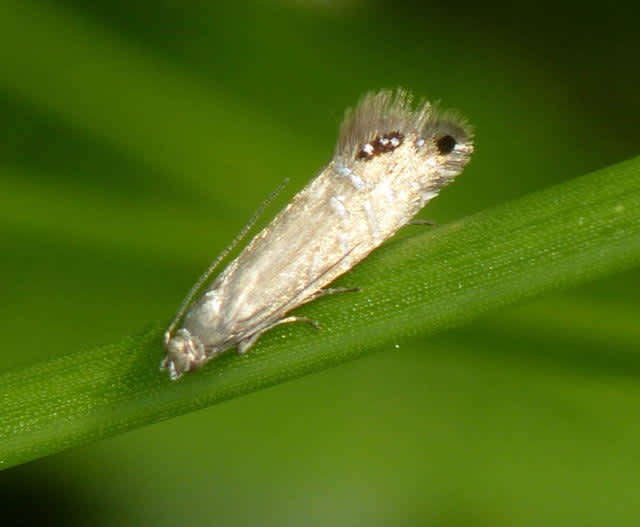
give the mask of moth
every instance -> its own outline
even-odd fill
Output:
[[[234,347],[240,355],[246,353],[263,333],[280,324],[304,321],[317,327],[317,322],[301,316],[289,315],[290,311],[321,296],[353,290],[355,288],[330,288],[331,282],[354,266],[402,227],[410,223],[417,213],[463,170],[473,151],[472,133],[465,121],[451,113],[439,111],[426,101],[414,106],[408,93],[400,89],[367,94],[353,110],[347,110],[332,159],[241,252],[194,301],[207,282],[217,264],[226,256],[230,247],[215,261],[191,290],[165,334],[166,355],[160,366],[175,380]],[[251,226],[251,221],[236,240],[244,236]]]

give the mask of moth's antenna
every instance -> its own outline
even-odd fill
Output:
[[[247,234],[267,207],[277,196],[283,189],[290,180],[286,177],[285,180],[264,200],[244,227],[226,248],[221,252],[200,277],[192,287],[187,295],[182,302],[178,311],[165,332],[164,336],[165,344],[170,340],[174,331],[201,288],[209,279],[220,263],[229,253]]]

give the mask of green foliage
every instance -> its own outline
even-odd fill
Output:
[[[7,525],[14,510],[20,524],[198,526],[317,526],[334,525],[507,526],[638,525],[640,365],[640,271],[636,262],[637,161],[611,166],[639,154],[640,68],[636,68],[638,4],[620,9],[576,10],[572,3],[537,2],[535,9],[502,0],[455,5],[374,0],[259,0],[244,2],[133,2],[122,0],[3,0],[0,4],[0,384],[0,453],[5,466],[35,459],[0,473],[0,507]],[[468,169],[420,215],[440,225],[433,229],[409,227],[341,280],[341,285],[361,285],[362,293],[321,299],[299,310],[322,323],[321,333],[303,325],[277,328],[263,337],[250,357],[226,356],[174,386],[158,370],[161,328],[204,267],[233,238],[263,198],[287,176],[292,182],[264,218],[264,222],[329,159],[343,110],[367,91],[399,86],[462,113],[475,128],[477,147]],[[232,397],[230,401],[149,426],[136,427]],[[309,372],[318,373],[239,397],[235,395]],[[320,369],[374,349],[381,350],[335,368]],[[574,179],[602,167],[612,168],[582,179]]]

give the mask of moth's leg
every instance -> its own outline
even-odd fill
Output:
[[[290,316],[280,319],[271,325],[266,329],[270,329],[276,326],[283,324],[297,322],[303,322],[309,324],[317,330],[321,330],[320,324],[316,321],[307,317],[301,316]]]
[[[164,356],[166,357],[161,361],[159,369],[162,371],[166,370],[169,366],[169,361],[168,357]]]
[[[339,293],[350,292],[359,292],[361,288],[357,287],[339,287],[335,288],[330,288],[322,289],[313,294],[305,303],[316,299],[320,297]]]
[[[312,325],[315,329],[319,330],[320,326],[317,322],[309,318],[300,316],[288,316],[290,317],[285,317],[273,323],[255,334],[240,342],[237,347],[237,353],[241,355],[246,354],[263,333],[279,325],[288,323],[299,322],[304,322]]]
[[[408,224],[411,225],[432,226],[436,226],[436,224],[434,221],[430,220],[416,219],[411,219]]]

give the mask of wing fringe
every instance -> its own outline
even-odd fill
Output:
[[[420,101],[417,105],[413,105],[413,97],[405,90],[399,88],[394,90],[383,90],[366,94],[355,107],[347,110],[341,126],[335,153],[337,157],[353,157],[360,150],[361,146],[376,137],[395,132],[425,138],[432,135],[449,134],[455,137],[458,142],[466,142],[472,139],[472,130],[466,120],[455,112],[448,110],[442,111],[427,101]]]

